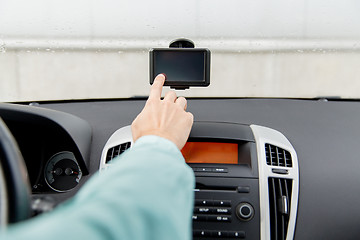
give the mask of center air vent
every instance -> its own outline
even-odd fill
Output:
[[[269,202],[270,218],[271,240],[285,240],[287,235],[289,220],[291,201],[292,183],[292,179],[272,178],[268,178],[269,192]]]
[[[126,142],[124,143],[111,148],[107,151],[106,159],[106,163],[107,163],[124,152],[126,150],[131,147],[131,142]]]
[[[285,167],[292,167],[292,163],[291,154],[287,151],[283,149],[270,144],[265,144],[266,161],[267,165]]]

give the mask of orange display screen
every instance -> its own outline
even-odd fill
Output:
[[[181,151],[185,159],[186,163],[205,163],[226,164],[238,164],[238,144],[234,143],[229,143],[207,142],[187,142]]]

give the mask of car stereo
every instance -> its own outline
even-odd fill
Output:
[[[250,127],[246,125],[208,122],[202,122],[200,123],[195,123],[188,141],[182,151],[185,160],[193,170],[196,176],[195,199],[193,218],[193,239],[243,238],[252,239],[260,239],[260,233],[259,229],[260,219],[259,194],[256,149],[255,141]]]

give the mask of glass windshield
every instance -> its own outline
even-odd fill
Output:
[[[191,88],[178,94],[189,97],[251,97],[308,98],[327,97],[360,98],[360,2],[355,0],[344,1],[328,0],[311,1],[307,0],[280,0],[274,1],[254,0],[185,0],[178,2],[159,0],[152,1],[84,0],[0,0],[0,101],[32,101],[78,99],[126,98],[136,96],[146,96],[149,91],[149,50],[154,47],[168,47],[172,40],[183,37],[191,39],[197,47],[208,48],[212,53],[211,60],[210,86],[206,88]]]

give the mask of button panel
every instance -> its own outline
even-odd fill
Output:
[[[229,238],[242,239],[246,237],[245,231],[234,231],[208,230],[193,230],[193,237],[204,237],[223,238]]]
[[[225,177],[221,179],[221,185],[219,185],[219,175],[216,177],[197,177],[197,184],[198,188],[194,191],[195,195],[195,203],[193,217],[193,239],[197,240],[243,239],[260,240],[260,231],[259,210],[258,179],[247,179],[243,178],[239,179]]]
[[[194,172],[198,172],[215,173],[228,173],[228,168],[216,167],[194,167],[192,168]]]
[[[192,220],[195,221],[204,221],[221,222],[231,222],[232,219],[231,216],[213,215],[195,215],[195,213],[192,217]]]
[[[231,201],[229,200],[213,200],[201,199],[197,199],[195,202],[194,212],[193,217],[192,216],[193,221],[199,221],[220,222],[231,222],[232,218],[231,217]]]
[[[195,207],[194,209],[194,213],[214,214],[231,214],[231,208],[223,207]]]

